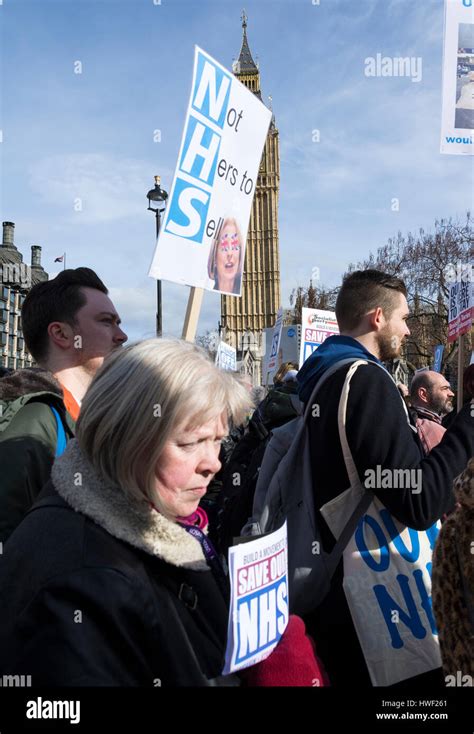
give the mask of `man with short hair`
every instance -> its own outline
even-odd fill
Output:
[[[332,685],[349,687],[414,683],[427,676],[435,683],[440,683],[439,654],[429,594],[430,547],[438,530],[432,527],[453,505],[452,481],[474,453],[474,430],[468,405],[462,410],[438,447],[425,458],[398,388],[382,362],[398,357],[409,330],[406,322],[409,314],[405,284],[399,278],[374,270],[352,272],[343,281],[335,307],[341,335],[329,337],[307,360],[298,374],[300,400],[307,403],[318,380],[334,366],[317,396],[317,410],[310,411],[309,434],[315,508],[324,550],[329,552],[359,501],[370,489],[373,499],[358,525],[332,579],[330,592],[306,620]],[[345,415],[345,431],[356,475],[351,486],[341,441],[338,410],[346,377],[358,359],[363,361],[351,376]],[[408,574],[401,562],[414,565]],[[341,360],[348,360],[344,365],[334,367]],[[417,565],[428,554],[427,563]],[[288,543],[299,542],[289,536]]]
[[[120,327],[120,319],[104,284],[90,268],[65,269],[52,280],[39,283],[32,288],[26,297],[22,309],[22,325],[26,346],[40,368],[20,370],[0,380],[0,528],[0,542],[4,542],[26,514],[49,477],[53,461],[64,449],[66,441],[74,435],[74,424],[78,417],[82,398],[105,357],[113,350],[122,346],[127,337]]]
[[[454,395],[449,383],[440,373],[429,370],[423,370],[415,374],[411,383],[410,398],[412,413],[419,436],[426,454],[439,444],[446,430],[442,425],[442,418],[453,410],[452,399]]]

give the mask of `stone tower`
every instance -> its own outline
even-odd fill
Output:
[[[279,135],[273,115],[261,161],[248,230],[242,285],[242,297],[221,296],[221,320],[226,342],[237,348],[238,359],[242,360],[242,371],[248,374],[254,384],[261,383],[262,340],[263,329],[274,325],[281,300],[278,225],[278,207],[280,168],[279,163]],[[243,38],[239,58],[233,65],[233,71],[236,77],[261,100],[260,72],[252,57],[247,40],[247,17],[244,10],[242,17]]]
[[[49,279],[41,264],[41,247],[37,245],[31,246],[31,267],[23,262],[23,256],[14,243],[14,234],[15,226],[14,222],[4,221],[3,226],[3,240],[0,244],[0,368],[17,369],[32,366],[33,359],[26,349],[21,322],[21,309],[26,295],[30,288],[38,283]]]

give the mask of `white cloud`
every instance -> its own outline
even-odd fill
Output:
[[[90,153],[86,154],[73,153],[65,155],[54,155],[41,159],[30,167],[30,188],[49,205],[57,206],[61,211],[63,216],[70,220],[79,215],[82,223],[92,223],[107,222],[128,217],[141,216],[144,208],[145,194],[150,185],[150,163],[128,158],[121,158],[103,153]],[[166,170],[161,174],[171,181],[171,172]]]

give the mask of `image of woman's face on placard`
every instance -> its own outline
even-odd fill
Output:
[[[238,225],[234,218],[226,218],[214,243],[213,250],[211,256],[213,263],[212,276],[215,282],[214,289],[225,293],[238,294],[240,291],[240,287],[242,267],[243,245],[242,239]]]

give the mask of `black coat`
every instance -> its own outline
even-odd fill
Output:
[[[409,489],[390,489],[374,490],[389,511],[403,524],[416,529],[427,529],[453,506],[452,483],[474,453],[474,429],[469,405],[464,407],[440,444],[425,458],[417,435],[409,425],[396,385],[384,371],[373,365],[359,366],[352,379],[348,401],[346,430],[349,443],[360,479],[364,482],[366,470],[380,465],[385,469],[422,469],[422,490],[418,495]],[[323,603],[307,621],[333,684],[352,686],[371,684],[342,586],[342,560],[332,582],[331,591]],[[349,485],[339,438],[337,422],[337,410],[344,380],[349,367],[345,365],[329,377],[318,395],[319,416],[310,421],[310,442],[316,508],[320,507],[346,490]],[[330,550],[334,544],[334,539],[320,513],[318,514],[325,549]]]
[[[177,536],[168,541],[166,532],[184,534],[183,545],[196,544],[194,558],[187,562],[183,550],[176,565],[132,543],[138,542],[136,516],[126,529],[118,530],[132,542],[115,536],[104,527],[100,508],[95,519],[88,517],[59,495],[50,481],[43,491],[39,500],[13,534],[0,557],[0,586],[2,590],[0,610],[0,674],[32,675],[32,686],[201,686],[211,684],[222,672],[227,628],[227,601],[212,572],[207,569],[199,543],[181,528],[158,516],[165,537],[158,540],[167,555],[173,557]],[[112,507],[106,523],[115,528],[118,515]],[[88,513],[96,514],[93,506]]]

